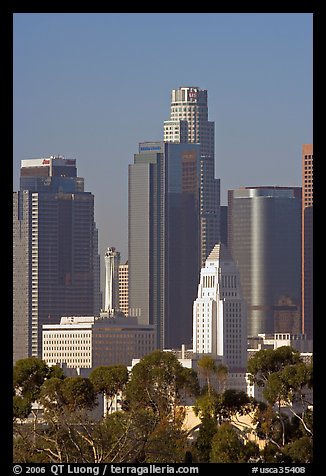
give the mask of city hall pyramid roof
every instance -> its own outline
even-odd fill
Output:
[[[208,257],[206,261],[222,261],[220,260],[227,261],[233,261],[233,259],[227,247],[224,243],[218,242],[214,247]]]

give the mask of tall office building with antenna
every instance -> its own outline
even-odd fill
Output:
[[[185,86],[177,89],[173,89],[171,95],[171,106],[170,119],[164,122],[164,142],[185,143],[193,143],[200,144],[200,241],[201,245],[200,254],[202,267],[206,259],[216,243],[220,241],[220,179],[215,179],[215,135],[214,131],[215,123],[208,120],[208,97],[207,90],[194,86]]]

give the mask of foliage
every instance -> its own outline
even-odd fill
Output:
[[[305,463],[313,463],[313,448],[312,439],[308,436],[304,436],[294,441],[289,443],[285,446],[283,450],[283,454],[287,457],[287,462],[292,464]]]
[[[214,418],[208,414],[204,414],[201,420],[201,424],[199,428],[198,435],[196,440],[194,446],[196,457],[199,463],[209,462],[212,445],[212,440],[218,428],[216,422]]]
[[[13,416],[14,420],[19,419],[24,419],[28,417],[31,411],[33,403],[39,398],[42,386],[45,381],[52,378],[63,379],[64,377],[62,370],[58,366],[50,367],[42,360],[35,357],[25,358],[17,361],[13,369]]]
[[[123,390],[128,381],[128,370],[126,366],[122,365],[113,365],[111,366],[100,366],[93,370],[90,374],[89,378],[94,386],[95,391],[99,393],[104,391],[107,396],[112,397],[119,392]]]
[[[227,367],[222,364],[216,364],[213,358],[209,355],[204,355],[198,360],[197,364],[199,373],[206,379],[208,392],[209,394],[212,392],[212,388],[211,379],[213,375],[217,375],[219,381],[225,383],[227,375]]]
[[[252,442],[245,444],[243,440],[239,435],[236,429],[231,424],[226,422],[220,425],[212,440],[212,445],[210,453],[210,462],[215,463],[239,463],[248,462],[250,458],[257,456],[258,452],[258,448],[256,444]]]
[[[126,408],[131,409],[136,409],[140,407],[144,407],[152,409],[155,414],[162,418],[172,414],[174,409],[181,401],[185,393],[193,394],[197,393],[199,387],[196,374],[193,372],[187,372],[181,365],[175,356],[171,353],[160,351],[155,351],[141,359],[133,368],[130,379],[125,389],[126,403]]]
[[[312,367],[304,364],[293,349],[281,348],[272,351],[260,351],[249,361],[252,380],[262,386],[267,403],[257,402],[242,391],[230,389],[218,393],[211,384],[213,374],[222,379],[226,377],[228,369],[216,365],[211,357],[201,360],[198,371],[206,375],[207,387],[200,393],[197,372],[183,367],[172,353],[156,351],[141,359],[129,375],[126,366],[102,366],[92,371],[89,378],[75,377],[65,377],[58,367],[49,367],[39,359],[31,358],[18,361],[14,368],[14,461],[18,463],[132,463],[233,462],[248,462],[257,461],[294,464],[312,461],[312,411],[307,406],[307,389],[312,388]],[[111,398],[118,392],[122,392],[123,410],[103,417],[96,417],[94,412],[98,394],[104,392]],[[257,445],[249,439],[249,433],[234,426],[233,422],[241,415],[251,415],[257,436],[267,443],[261,452]],[[196,399],[193,406],[194,411],[201,421],[197,431],[187,432],[183,426],[185,415],[184,405],[190,398]],[[294,416],[288,417],[281,411],[283,404],[301,404],[302,410],[297,414],[293,406],[288,407]],[[40,403],[44,411],[41,415],[31,409],[34,402]]]
[[[248,361],[247,369],[251,383],[255,383],[259,386],[264,386],[270,375],[280,370],[289,365],[300,363],[300,353],[289,346],[283,346],[276,349],[268,349],[260,350],[252,357]]]

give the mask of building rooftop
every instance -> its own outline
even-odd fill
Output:
[[[233,261],[232,257],[228,249],[224,243],[218,242],[214,247],[208,257],[206,261],[221,261],[219,260]]]

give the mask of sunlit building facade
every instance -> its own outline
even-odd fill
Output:
[[[95,368],[101,365],[105,366],[122,364],[123,365],[130,365],[133,358],[141,358],[154,350],[155,335],[153,326],[139,326],[135,318],[118,317],[113,318],[107,317],[73,316],[62,318],[59,324],[49,324],[43,325],[43,335],[42,358],[48,365],[65,364],[67,368]]]
[[[13,193],[13,360],[34,356],[40,357],[42,352],[42,325],[46,323],[59,323],[62,316],[67,314],[80,315],[98,315],[100,311],[100,265],[98,251],[98,234],[94,219],[94,196],[89,192],[84,192],[84,178],[77,177],[76,160],[59,157],[48,157],[39,159],[22,160],[21,166],[20,191]]]
[[[171,96],[170,119],[164,122],[164,141],[168,142],[200,144],[200,230],[201,236],[200,240],[201,246],[200,250],[201,264],[203,266],[208,255],[216,243],[220,241],[220,179],[215,179],[215,123],[208,120],[208,91],[195,86],[184,86],[177,89],[172,89]]]
[[[193,305],[193,353],[208,354],[222,357],[223,362],[231,372],[236,370],[245,371],[247,360],[247,320],[246,305],[241,295],[240,280],[240,274],[225,244],[217,243],[206,260],[205,267],[201,268],[200,281],[198,288],[198,296]]]

